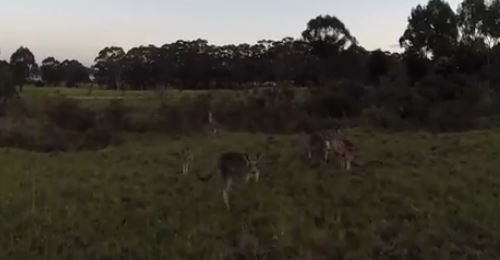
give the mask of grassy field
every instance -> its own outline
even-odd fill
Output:
[[[215,138],[203,135],[175,137],[157,133],[125,134],[121,145],[94,152],[55,153],[47,154],[3,148],[0,154],[0,259],[500,259],[500,129],[464,133],[435,135],[422,132],[391,133],[367,129],[348,129],[348,134],[358,146],[365,165],[350,172],[339,171],[333,164],[312,169],[303,161],[306,137],[298,135],[272,135],[241,133],[225,133]],[[198,173],[205,175],[213,171],[218,154],[233,150],[260,151],[265,154],[261,167],[261,182],[257,184],[237,185],[231,194],[232,211],[225,210],[221,194],[222,182],[219,176],[207,183],[201,183],[193,174]],[[175,154],[186,146],[192,146],[196,156],[192,175],[186,177],[180,175],[180,164]],[[28,89],[28,99],[47,95],[55,90]],[[151,100],[152,93],[127,93],[129,99]],[[60,89],[68,95],[78,96],[77,90]],[[94,91],[95,96],[114,95],[105,91]]]

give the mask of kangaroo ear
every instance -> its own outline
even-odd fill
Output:
[[[259,152],[259,153],[256,154],[256,162],[258,162],[262,159],[263,155],[263,154]]]
[[[244,153],[244,157],[246,161],[246,162],[250,162],[251,161],[249,156],[248,153]]]

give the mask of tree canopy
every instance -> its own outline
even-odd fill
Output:
[[[38,68],[33,54],[27,47],[21,47],[15,51],[12,55],[10,59],[10,65],[12,68],[13,75],[15,84],[19,86],[21,93],[23,85],[27,82],[28,78],[36,73]]]
[[[340,80],[356,80],[378,84],[381,77],[395,71],[405,74],[412,84],[433,73],[445,76],[460,73],[482,77],[493,78],[496,66],[500,65],[498,41],[500,37],[500,0],[464,0],[455,12],[445,0],[430,0],[425,4],[418,5],[411,10],[406,29],[398,41],[405,51],[401,56],[379,50],[369,51],[364,49],[341,20],[333,15],[320,15],[308,21],[301,38],[286,37],[280,40],[262,40],[254,44],[214,45],[203,39],[189,40],[180,40],[159,46],[143,45],[126,50],[118,46],[105,47],[99,52],[90,70],[74,59],[60,62],[51,56],[42,61],[39,73],[46,84],[64,84],[74,86],[93,78],[95,82],[111,89],[143,89],[172,86],[180,88],[243,88],[260,84],[317,85]],[[26,47],[21,47],[12,55],[10,64],[15,83],[21,86],[37,72],[37,66],[33,55]]]
[[[1,105],[5,105],[8,101],[17,95],[17,93],[14,82],[13,76],[9,67],[9,64],[5,62],[1,61],[0,62],[0,103]]]

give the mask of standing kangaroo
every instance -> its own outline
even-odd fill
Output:
[[[183,176],[187,176],[189,174],[190,168],[191,165],[194,160],[194,155],[192,151],[189,147],[187,147],[182,150],[180,155],[182,164],[181,172]]]
[[[355,147],[353,143],[344,136],[341,130],[337,129],[332,131],[327,131],[326,136],[330,147],[335,153],[337,158],[340,162],[341,167],[349,172],[352,168],[352,164],[358,164],[355,160]]]
[[[244,179],[247,184],[252,178],[257,182],[259,181],[260,172],[257,166],[257,164],[263,156],[260,153],[256,155],[255,159],[251,159],[249,155],[237,152],[228,152],[222,154],[219,159],[218,164],[219,169],[224,182],[224,188],[222,194],[225,205],[228,210],[230,209],[229,198],[229,193],[232,187],[233,183],[238,180]],[[205,182],[209,181],[215,174],[214,172],[208,176],[204,177],[198,175],[197,177],[202,181]]]
[[[327,163],[329,159],[329,155],[331,150],[335,153],[337,160],[339,163],[341,168],[348,171],[352,170],[352,165],[357,163],[355,160],[355,147],[353,143],[344,136],[341,130],[336,129],[322,132],[318,132],[311,135],[310,134],[308,151],[307,152],[308,158],[312,163],[315,157],[320,157],[323,162]]]
[[[213,113],[210,109],[208,112],[208,132],[213,135],[217,135],[219,131],[219,124],[214,117]]]
[[[308,158],[311,163],[313,162],[314,158],[320,158],[323,162],[327,163],[329,158],[329,152],[331,148],[330,142],[325,133],[319,132],[315,133],[314,133],[309,136],[309,146],[307,152],[307,156]]]

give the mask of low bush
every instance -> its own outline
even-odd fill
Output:
[[[59,97],[48,100],[44,108],[44,112],[46,113],[48,120],[56,126],[64,129],[76,131],[83,132],[87,130],[96,126],[96,113],[93,111],[80,105],[79,103],[74,100],[64,97]]]
[[[111,145],[118,144],[119,141],[116,136],[117,136],[112,128],[103,126],[99,126],[88,130],[82,135],[81,135],[79,139],[79,143],[77,149],[80,150],[96,150],[104,148]]]
[[[0,121],[0,147],[10,147],[40,152],[91,150],[103,148],[110,145],[118,143],[115,130],[111,124],[98,124],[95,113],[89,109],[81,107],[77,102],[69,99],[59,97],[51,100],[47,103],[43,105],[44,109],[42,114],[37,114],[20,101],[8,104],[5,116]]]
[[[0,61],[0,105],[3,106],[9,102],[11,100],[17,96],[17,90],[15,86],[13,76],[11,72],[8,64],[2,61]]]
[[[331,117],[335,118],[350,117],[355,117],[360,115],[363,107],[362,99],[364,94],[364,89],[362,85],[354,82],[347,81],[328,85],[320,89],[313,90],[310,98],[305,105],[308,112],[321,117]]]
[[[102,115],[101,119],[102,121],[98,124],[108,124],[112,128],[116,130],[126,129],[130,126],[129,117],[130,109],[124,104],[123,100],[115,99],[116,100],[111,100],[107,106],[105,106],[101,113]]]
[[[399,114],[376,106],[363,110],[361,118],[361,122],[364,126],[388,129],[395,129],[400,130],[405,129],[406,125],[404,121],[401,118]]]
[[[154,111],[148,111],[141,110],[137,111],[132,111],[127,114],[127,121],[126,119],[127,124],[123,130],[134,132],[143,133],[147,131],[155,130],[157,125],[156,122],[154,115]]]
[[[107,146],[120,143],[119,141],[111,128],[99,127],[90,129],[83,133],[75,131],[55,127],[51,124],[45,124],[39,121],[35,120],[14,121],[10,119],[6,120],[5,119],[0,122],[0,147],[10,147],[39,152],[69,151],[90,150],[95,150],[107,147]]]

